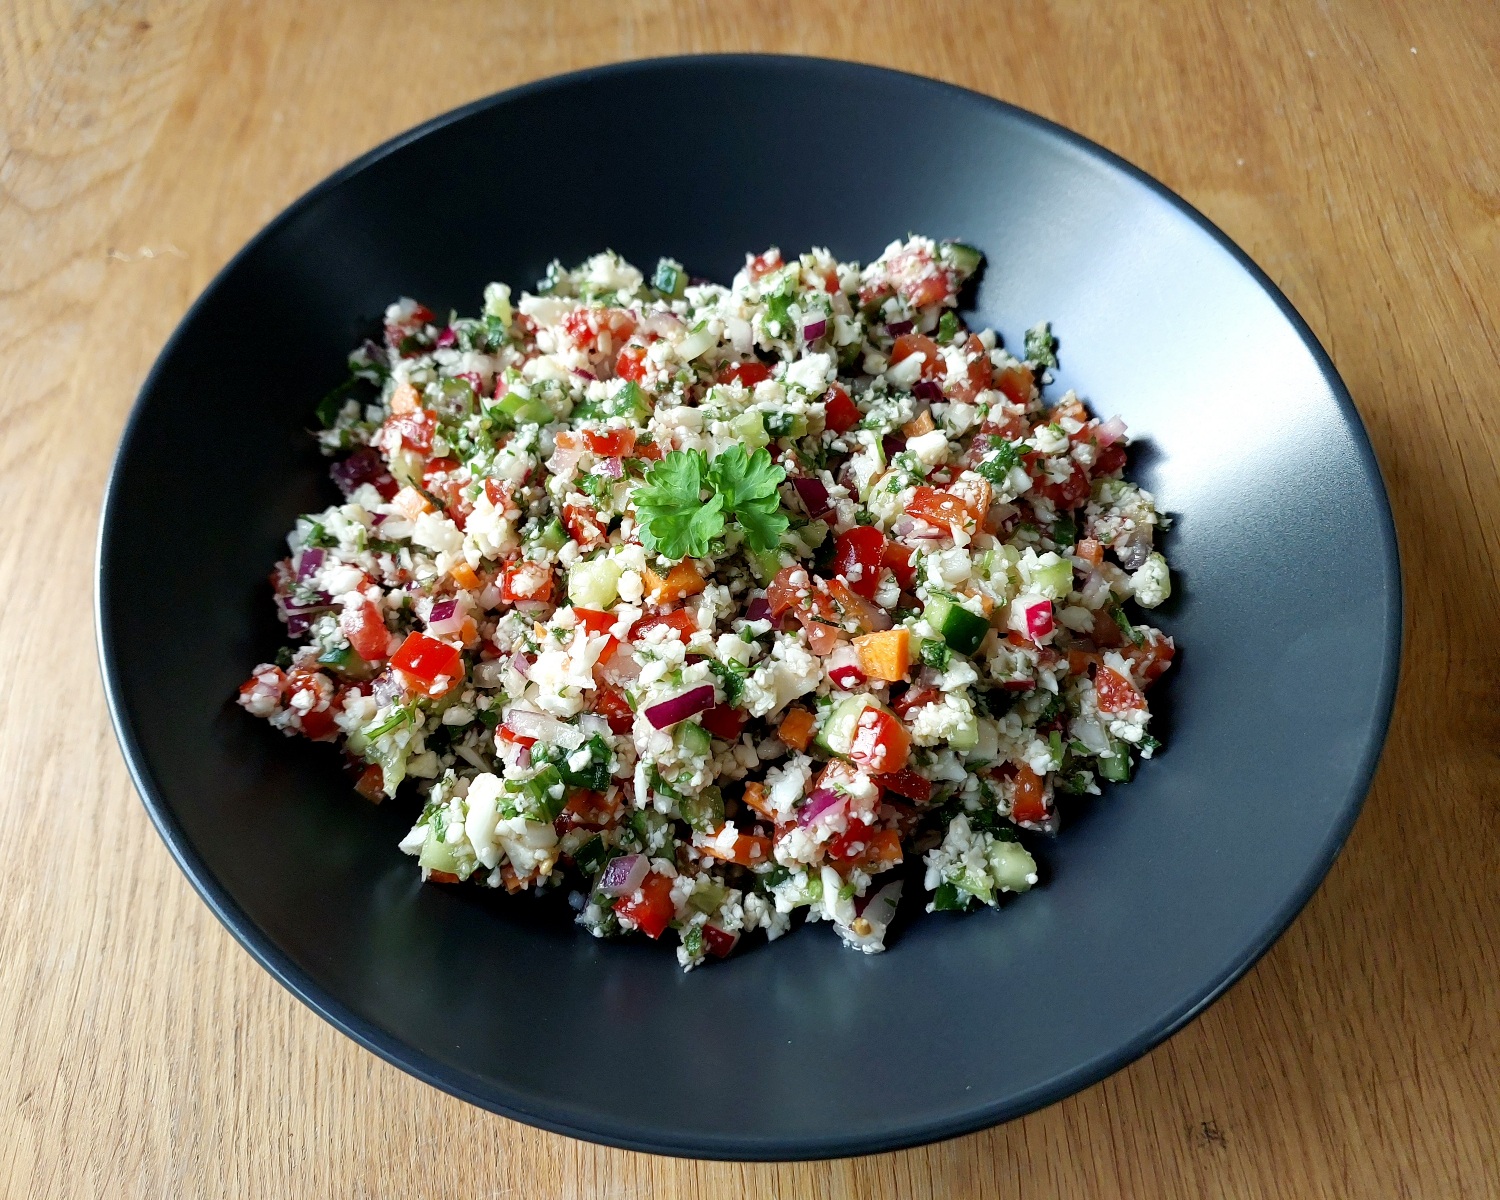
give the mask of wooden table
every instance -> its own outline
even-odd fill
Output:
[[[1015,5],[709,2],[330,4],[267,0],[86,4],[78,0],[13,0],[0,15],[0,570],[8,595],[0,614],[0,849],[0,1195],[17,1196],[725,1197],[730,1196],[1500,1196],[1500,849],[1497,577],[1500,419],[1500,8],[1481,0],[1429,3]],[[994,1131],[904,1153],[812,1165],[752,1166],[674,1161],[598,1148],[491,1117],[415,1081],[346,1040],[278,987],[216,923],[172,863],[130,786],[106,719],[93,650],[90,579],[99,500],[120,427],[148,366],[187,305],[234,250],[291,199],[357,153],[434,113],[524,80],[609,60],[725,48],[801,52],[886,63],[976,88],[1041,112],[1116,150],[1188,197],[1248,250],[1284,289],[1332,353],[1368,425],[1391,490],[1407,568],[1408,638],[1404,682],[1378,782],[1346,851],[1307,911],[1245,981],[1172,1042],[1088,1092]]]

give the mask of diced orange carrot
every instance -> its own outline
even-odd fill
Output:
[[[925,410],[915,418],[902,426],[902,432],[908,438],[918,436],[933,431],[935,427],[930,411]]]
[[[775,813],[769,801],[764,784],[752,781],[745,784],[744,794],[743,798],[746,805],[762,815],[771,819],[775,820]]]
[[[726,852],[716,844],[711,842],[697,845],[698,850],[722,861],[732,862],[745,867],[751,867],[771,861],[772,842],[769,837],[751,834],[741,834],[736,837],[732,850]]]
[[[1076,554],[1097,567],[1103,560],[1103,548],[1100,542],[1092,538],[1083,538],[1076,543]]]
[[[421,514],[432,511],[432,505],[419,491],[409,485],[401,488],[391,500],[391,504],[409,521],[415,521]]]
[[[809,710],[799,707],[794,707],[788,710],[778,729],[778,735],[783,742],[794,749],[801,751],[806,750],[811,740],[815,724],[815,718]]]
[[[461,882],[457,874],[433,869],[428,872],[427,881],[433,883],[452,884]]]
[[[911,665],[910,648],[910,631],[904,628],[899,628],[863,635],[852,640],[859,654],[861,668],[869,678],[895,682],[905,679]]]
[[[460,640],[466,648],[472,648],[478,644],[479,636],[477,624],[472,617],[465,616],[460,628],[459,635]]]
[[[366,768],[356,783],[355,790],[366,799],[375,804],[379,804],[385,797],[383,785],[383,773],[381,767],[372,765]]]
[[[520,878],[510,863],[506,862],[501,867],[501,876],[503,884],[508,893],[515,894],[522,890],[524,886]]]
[[[482,585],[479,576],[467,562],[461,561],[450,570],[450,574],[458,585],[467,590],[478,590]]]
[[[665,579],[648,568],[644,572],[647,597],[652,603],[663,605],[674,603],[703,591],[707,583],[692,560],[685,560],[672,567]]]
[[[408,382],[403,382],[396,387],[392,394],[390,402],[390,409],[393,414],[403,414],[415,412],[420,408],[420,396],[415,386]]]

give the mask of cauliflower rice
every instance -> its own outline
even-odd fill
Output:
[[[726,955],[754,929],[779,938],[799,911],[867,954],[881,950],[905,881],[921,883],[928,911],[975,909],[1038,883],[1031,845],[1057,829],[1059,793],[1094,793],[1154,753],[1145,690],[1173,661],[1174,641],[1138,618],[1172,592],[1152,495],[1126,480],[1124,424],[1092,418],[1074,393],[1043,399],[1056,345],[1046,324],[1028,331],[1020,357],[958,319],[958,294],[981,261],[972,247],[913,236],[862,268],[818,249],[786,261],[775,248],[748,260],[728,288],[690,278],[669,259],[649,277],[608,251],[569,271],[555,263],[533,295],[490,284],[480,318],[442,318],[410,299],[388,308],[383,337],[350,355],[351,378],[319,405],[320,439],[344,502],[299,518],[271,580],[291,644],[251,673],[238,702],[285,733],[340,744],[367,799],[410,795],[421,811],[402,845],[428,882],[536,892],[566,889],[580,924],[596,936],[675,931],[683,967]]]

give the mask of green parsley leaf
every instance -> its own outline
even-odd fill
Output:
[[[765,553],[775,548],[788,527],[788,518],[780,509],[779,486],[785,477],[785,470],[774,463],[765,447],[757,449],[753,455],[747,455],[742,445],[733,445],[713,460],[708,469],[709,482],[726,513],[732,513],[751,550],[757,553]]]
[[[1057,368],[1059,362],[1056,355],[1057,339],[1051,334],[1050,323],[1044,321],[1026,331],[1024,339],[1024,349],[1027,360],[1042,366]]]
[[[1122,606],[1115,604],[1111,606],[1111,614],[1122,634],[1131,642],[1137,646],[1143,645],[1145,640],[1144,635],[1134,627],[1125,613]]]
[[[945,310],[940,317],[937,329],[937,341],[944,345],[952,343],[959,333],[959,324],[956,315],[950,310]]]
[[[950,664],[952,655],[951,648],[944,642],[940,640],[922,640],[920,654],[921,661],[926,665],[937,671],[945,671]]]
[[[708,464],[701,450],[671,451],[648,470],[642,484],[635,489],[634,496],[642,543],[647,549],[674,560],[704,556],[712,539],[723,530],[724,497],[716,493],[705,502],[700,496],[708,484]]]
[[[1014,443],[1000,437],[991,435],[990,441],[994,454],[979,464],[975,469],[984,478],[997,487],[1004,485],[1012,469],[1022,464],[1022,448],[1020,443]]]

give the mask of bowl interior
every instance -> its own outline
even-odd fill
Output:
[[[1399,649],[1399,582],[1388,506],[1362,427],[1330,366],[1288,306],[1223,239],[1160,188],[1078,138],[975,94],[870,68],[797,59],[730,58],[636,64],[545,82],[471,107],[366,158],[298,202],[230,264],[188,316],[149,378],[119,454],[100,547],[100,638],[111,702],[136,781],[177,858],[240,940],[311,1006],[396,1063],[479,1104],[564,1132],[649,1150],[729,1157],[812,1157],[887,1148],[989,1124],[1061,1097],[1143,1052],[1210,1001],[1271,942],[1320,881],[1356,815],[1385,732]],[[279,644],[265,577],[295,516],[336,496],[306,430],[316,398],[343,376],[342,359],[398,294],[471,312],[492,278],[530,287],[554,256],[571,263],[606,245],[649,267],[663,253],[726,283],[749,250],[819,246],[863,261],[909,231],[968,239],[988,254],[974,317],[1017,345],[1026,326],[1048,317],[1062,342],[1056,391],[1075,386],[1097,412],[1122,414],[1138,440],[1130,468],[1176,519],[1165,543],[1179,587],[1160,618],[1183,652],[1156,694],[1167,747],[1133,782],[1087,807],[1042,854],[1048,885],[997,912],[907,920],[884,956],[854,955],[818,926],[684,977],[660,947],[595,942],[571,926],[565,906],[422,885],[395,843],[413,815],[405,802],[371,808],[353,794],[332,750],[284,739],[231,704],[238,683]],[[631,139],[627,162],[610,135],[621,113],[661,114],[662,135]]]

